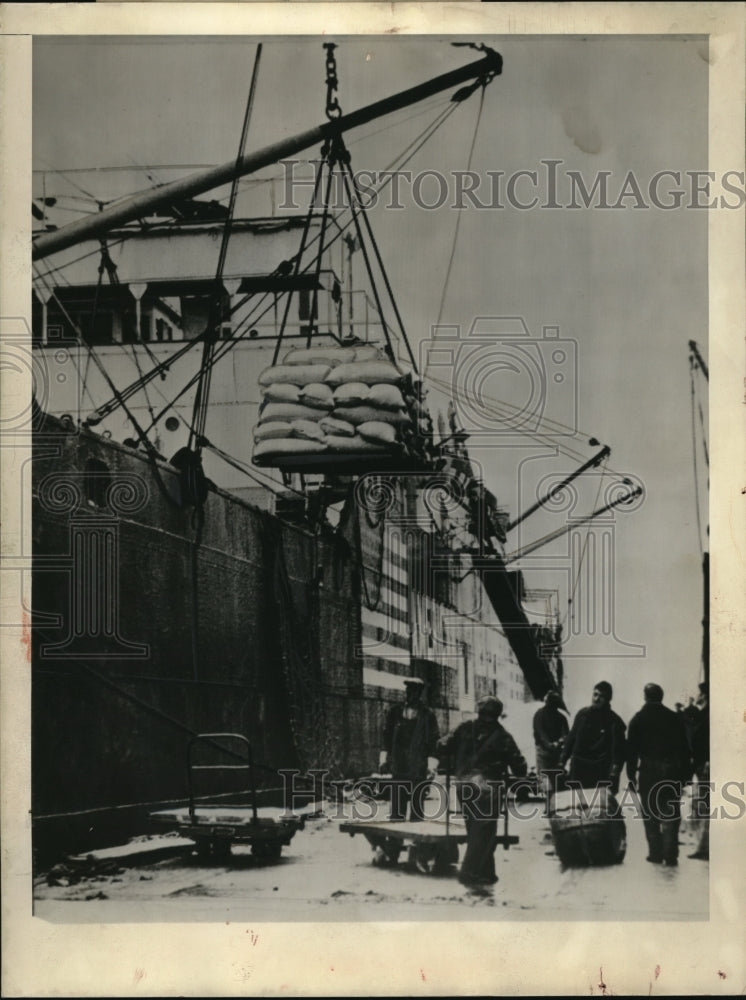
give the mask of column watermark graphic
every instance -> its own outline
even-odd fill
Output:
[[[78,404],[81,392],[79,371],[67,347],[44,345],[44,350],[33,347],[31,331],[24,319],[9,317],[0,322],[0,365],[5,403],[0,428],[0,447],[19,450],[18,488],[5,493],[13,508],[6,510],[7,525],[2,570],[6,593],[17,592],[18,600],[8,619],[6,608],[0,626],[39,628],[38,656],[43,660],[148,659],[151,646],[127,635],[122,621],[120,539],[121,522],[145,508],[152,495],[147,477],[103,461],[93,440],[89,449],[82,444],[77,407],[48,426],[45,414],[56,391],[62,388]],[[44,590],[47,574],[66,576],[63,605],[40,612],[24,597],[25,583],[33,569],[37,586]],[[65,471],[54,471],[60,463],[69,464]]]

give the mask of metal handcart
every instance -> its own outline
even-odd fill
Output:
[[[297,831],[303,828],[306,817],[316,811],[315,805],[293,811],[279,807],[258,807],[254,764],[250,741],[240,733],[202,733],[194,736],[187,745],[187,774],[189,801],[188,807],[158,811],[150,814],[153,822],[160,827],[178,831],[182,836],[194,839],[198,855],[204,859],[223,860],[230,856],[232,843],[251,844],[253,857],[263,860],[278,860],[283,847],[289,844]],[[237,794],[248,795],[250,805],[232,805],[208,800],[198,802],[195,792],[195,774],[199,771],[213,772],[248,771],[248,787],[241,792],[232,792],[214,796],[215,801],[228,795],[235,798]],[[195,751],[206,746],[229,757],[234,762],[202,763],[195,762]]]
[[[453,811],[450,806],[451,792],[450,775],[446,774],[445,788],[446,807],[444,816],[413,821],[374,818],[370,819],[349,820],[340,824],[340,831],[353,836],[362,834],[374,850],[373,863],[382,867],[397,866],[402,851],[407,848],[407,864],[424,874],[446,874],[458,860],[460,845],[466,843],[467,839],[465,819],[461,811]],[[499,797],[498,831],[502,822],[502,832],[496,835],[495,846],[502,845],[505,850],[519,842],[519,837],[509,833],[509,819],[507,785]]]

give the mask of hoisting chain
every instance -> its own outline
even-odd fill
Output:
[[[453,47],[467,47],[484,53],[493,57],[498,61],[495,69],[487,71],[471,83],[466,85],[458,90],[451,98],[452,102],[459,103],[464,101],[481,86],[484,90],[489,83],[501,72],[502,66],[502,59],[500,55],[491,48],[483,43],[478,44],[471,42],[452,42]]]
[[[342,110],[337,99],[334,95],[338,88],[338,82],[336,61],[333,50],[337,47],[335,43],[324,43],[323,47],[326,49],[326,70],[327,74],[326,79],[327,90],[326,105],[326,115],[329,120],[333,120],[342,116]]]

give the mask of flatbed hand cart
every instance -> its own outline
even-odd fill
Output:
[[[275,807],[258,807],[251,746],[248,739],[241,734],[229,733],[205,733],[194,736],[189,742],[187,749],[187,774],[189,798],[188,808],[179,808],[151,813],[151,820],[160,827],[176,830],[183,836],[194,839],[198,855],[204,859],[223,860],[230,856],[232,843],[251,844],[253,857],[263,860],[278,860],[283,847],[289,844],[297,831],[303,828],[306,816],[317,810],[315,806],[296,811]],[[238,771],[248,771],[248,792],[250,804],[246,806],[206,802],[198,806],[195,791],[195,771]],[[195,763],[195,749],[207,746],[232,759],[232,763]]]
[[[382,819],[351,820],[340,824],[340,831],[353,836],[362,834],[374,850],[373,864],[383,867],[397,866],[402,851],[407,848],[409,865],[424,874],[440,874],[448,872],[453,864],[458,863],[459,845],[466,843],[467,837],[465,821],[462,812],[453,813],[448,806],[444,816],[413,821]],[[502,832],[495,836],[495,846],[501,844],[505,850],[519,842],[519,836],[509,834],[508,798],[505,794],[500,797],[500,810],[497,827],[502,819]],[[446,803],[450,798],[450,779],[446,779]]]

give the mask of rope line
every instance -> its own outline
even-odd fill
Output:
[[[463,213],[457,209],[456,225],[440,302],[436,327],[440,326],[441,321],[457,247],[461,221]],[[477,137],[482,115],[486,90],[484,83],[481,89],[479,106],[467,162],[466,173],[470,171]]]
[[[233,215],[236,200],[238,176],[235,174],[232,181],[229,206],[222,235],[215,277],[215,297],[212,308],[213,314],[203,344],[203,353],[200,371],[200,378],[194,403],[193,421],[194,433],[190,433],[188,446],[190,450],[194,448],[199,456],[200,440],[204,435],[207,418],[211,382],[213,369],[209,362],[215,349],[215,342],[222,320],[221,282],[231,233]],[[243,158],[252,114],[262,50],[262,44],[258,43],[236,159],[236,170]]]
[[[350,202],[350,207],[359,245],[362,252],[366,269],[373,293],[377,309],[381,318],[382,328],[390,355],[393,359],[394,355],[388,324],[386,320],[376,283],[374,279],[367,247],[362,235],[362,229],[360,225],[358,214],[355,208],[353,196],[346,173],[342,173],[343,179],[348,198]]]
[[[245,474],[259,485],[273,493],[276,496],[281,496],[286,492],[291,492],[300,497],[305,497],[304,493],[291,487],[287,487],[282,489],[276,488],[274,480],[269,479],[268,474],[262,473],[251,468],[245,463],[226,452],[207,440],[203,446],[211,451],[237,470]],[[269,482],[265,482],[258,478],[260,474],[265,475],[269,480]]]
[[[585,461],[587,456],[564,442],[560,445],[551,434],[560,435],[569,437],[568,430],[574,437],[578,432],[566,425],[542,417],[541,424],[554,425],[559,429],[554,431],[550,426],[546,432],[528,429],[519,431],[522,436],[529,437],[542,444],[550,446],[570,457],[581,462]],[[523,410],[508,403],[482,394],[480,401],[484,410],[489,413],[495,413],[500,419],[507,419],[515,414],[521,415]],[[450,394],[452,390],[452,385],[442,379],[429,375],[427,380],[436,387],[445,391]]]
[[[121,405],[146,448],[150,450],[153,446],[136,419],[121,397],[117,388],[110,377],[105,367],[95,353],[91,352],[91,356],[109,387],[110,391],[119,399]],[[50,295],[56,302],[71,328],[76,334],[79,344],[83,344],[85,342],[79,326],[74,321],[58,297],[54,289],[48,288]]]
[[[343,165],[349,175],[350,183],[354,189],[355,194],[376,258],[393,309],[406,347],[415,372],[418,371],[417,364],[408,339],[405,327],[389,279],[367,212],[361,198],[356,178],[353,172],[348,158]]]

